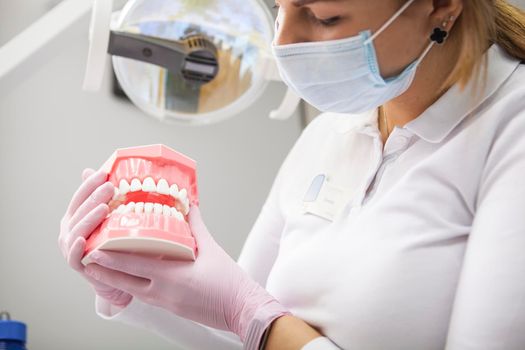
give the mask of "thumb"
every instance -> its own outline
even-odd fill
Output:
[[[188,218],[189,218],[189,225],[192,233],[197,242],[197,246],[201,246],[201,244],[206,242],[212,238],[202,219],[200,210],[198,206],[191,206]]]
[[[96,172],[94,169],[90,168],[87,168],[83,170],[82,175],[82,181],[84,181],[89,177]]]

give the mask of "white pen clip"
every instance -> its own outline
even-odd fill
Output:
[[[347,189],[331,184],[326,175],[320,174],[314,178],[303,200],[303,212],[313,214],[331,221],[341,212],[350,199],[351,192]]]

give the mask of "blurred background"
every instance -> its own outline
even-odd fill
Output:
[[[209,229],[226,251],[236,258],[268,192],[279,166],[310,116],[298,112],[288,121],[273,121],[268,118],[269,112],[278,106],[285,91],[284,85],[276,82],[270,83],[261,97],[248,109],[237,116],[217,124],[198,127],[163,124],[144,114],[132,104],[113,96],[111,74],[107,74],[100,93],[86,93],[81,90],[88,46],[89,15],[69,28],[52,54],[40,61],[31,61],[31,71],[15,84],[0,87],[0,192],[3,198],[0,213],[0,310],[9,310],[13,317],[28,323],[29,349],[159,349],[178,350],[173,345],[155,335],[116,323],[102,320],[94,313],[94,295],[88,284],[67,267],[57,247],[60,220],[73,193],[80,183],[80,173],[86,167],[98,168],[116,148],[142,144],[163,143],[197,160],[202,213]],[[0,0],[0,47],[60,2],[53,0]],[[525,0],[512,1],[525,8]],[[274,0],[265,0],[272,7]]]

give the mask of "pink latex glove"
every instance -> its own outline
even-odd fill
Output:
[[[214,240],[203,223],[198,206],[193,206],[189,214],[189,222],[198,246],[198,256],[196,261],[176,261],[117,252],[97,251],[91,257],[94,263],[87,266],[85,272],[95,279],[103,283],[123,290],[145,302],[171,311],[180,316],[211,327],[236,333],[244,343],[246,349],[256,349],[265,330],[273,320],[289,312],[281,305],[261,286],[251,278]]]
[[[107,204],[114,195],[114,187],[111,183],[106,182],[107,174],[100,171],[96,172],[92,169],[85,169],[82,174],[83,182],[73,196],[68,208],[60,224],[60,232],[58,240],[58,244],[61,251],[70,266],[88,280],[94,288],[96,294],[105,299],[115,306],[124,307],[128,305],[132,300],[132,296],[117,288],[112,287],[93,279],[85,274],[85,268],[82,264],[81,261],[86,245],[86,240],[89,236],[103,221],[109,212],[109,208]]]

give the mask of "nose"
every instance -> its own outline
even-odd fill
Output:
[[[301,23],[290,16],[287,16],[284,12],[280,10],[276,20],[274,40],[274,45],[285,45],[308,41],[304,34],[307,30],[301,26]]]

